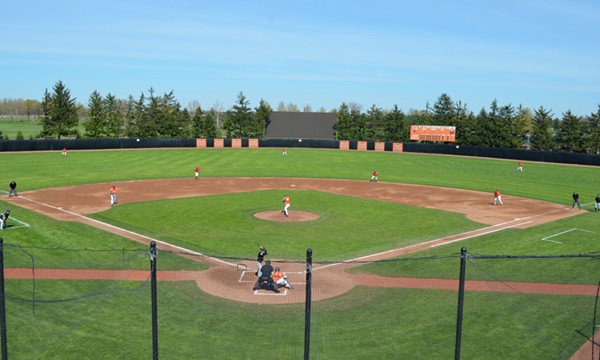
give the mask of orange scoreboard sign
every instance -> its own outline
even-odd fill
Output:
[[[410,130],[410,140],[424,141],[439,142],[455,142],[456,130],[455,126],[445,126],[423,125],[411,125]]]

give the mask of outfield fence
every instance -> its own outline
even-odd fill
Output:
[[[0,152],[39,151],[61,151],[64,147],[70,151],[87,150],[128,149],[195,148],[197,144],[196,139],[192,138],[114,138],[109,139],[74,139],[0,140]],[[414,153],[424,153],[520,160],[529,161],[574,164],[600,166],[600,155],[596,154],[575,153],[533,150],[498,148],[422,142],[402,142],[403,152]],[[340,149],[340,140],[326,139],[270,138],[258,139],[259,147],[264,148],[301,148],[324,149]],[[373,151],[376,147],[376,141],[365,141],[365,151]],[[389,152],[393,151],[394,142],[383,142],[383,150]],[[232,148],[232,138],[224,138],[221,145],[225,148]],[[352,140],[348,142],[348,150],[357,150],[359,141]],[[210,148],[214,147],[215,138],[205,138],[206,146]],[[245,148],[249,147],[249,138],[241,138],[240,143],[241,147]]]
[[[0,312],[3,358],[22,359],[255,359],[259,358],[306,359],[600,359],[598,327],[598,300],[600,253],[535,256],[469,254],[466,249],[441,256],[420,257],[415,255],[383,260],[360,261],[324,260],[310,251],[300,260],[271,259],[273,265],[285,271],[294,289],[281,288],[279,293],[267,290],[253,290],[255,279],[255,259],[181,252],[158,248],[96,250],[14,245],[0,241]]]

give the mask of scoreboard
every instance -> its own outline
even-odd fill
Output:
[[[422,141],[439,142],[455,142],[456,130],[455,126],[446,126],[424,125],[411,125],[410,130],[410,140]]]

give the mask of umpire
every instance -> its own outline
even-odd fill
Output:
[[[16,190],[17,184],[13,179],[9,184],[9,197],[14,196],[18,196]]]
[[[258,290],[262,288],[273,291],[277,293],[281,292],[277,288],[277,286],[271,276],[273,269],[270,260],[267,260],[265,264],[262,268],[262,274],[258,278],[254,286],[253,290]]]

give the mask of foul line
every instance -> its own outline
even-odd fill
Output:
[[[409,249],[429,244],[431,248],[456,242],[472,238],[523,225],[533,222],[531,219],[563,211],[570,208],[566,206],[565,208],[554,210],[547,212],[521,218],[516,218],[512,220],[497,224],[484,228],[473,230],[460,234],[448,236],[413,245],[390,250],[374,254],[364,256],[353,259],[321,266],[317,268],[313,268],[313,271],[352,262],[364,260],[372,257],[384,255],[390,253]],[[454,238],[458,236],[459,238],[438,244],[436,243],[448,238]],[[530,220],[525,222],[514,224],[513,223],[524,220]]]
[[[552,240],[548,240],[550,239],[557,236],[562,235],[569,232],[576,231],[581,231],[591,233],[593,233],[593,231],[583,229],[573,228],[568,230],[567,230],[548,236],[541,239],[541,240],[555,243],[560,244],[562,244],[563,243],[558,241]]]
[[[220,263],[232,266],[237,266],[237,264],[230,263],[216,258],[175,245],[135,232],[109,224],[77,213],[58,207],[35,200],[26,197],[18,196],[21,198],[28,201],[56,210],[66,213],[73,216],[82,218],[95,223],[120,231],[127,233],[156,242],[157,244],[161,244],[170,247],[195,255],[204,257]]]
[[[31,225],[19,220],[16,218],[12,216],[10,216],[9,219],[17,222],[23,225],[21,226],[15,226],[17,227],[11,226],[9,229],[5,224],[4,230],[12,229],[16,229],[30,227]]]

